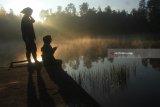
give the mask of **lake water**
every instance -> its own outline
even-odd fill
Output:
[[[160,59],[143,59],[143,60],[139,58],[115,58],[114,60],[110,60],[106,57],[104,58],[100,58],[100,57],[95,61],[90,60],[86,61],[84,57],[80,57],[77,61],[72,61],[68,64],[69,63],[65,64],[65,69],[70,76],[75,80],[95,99],[103,106],[101,107],[139,107],[152,106],[159,105],[160,93]]]
[[[87,39],[89,40],[82,40],[72,44],[69,43],[67,44],[71,46],[66,49],[67,51],[64,50],[63,53],[66,53],[66,55],[64,59],[64,63],[63,67],[72,78],[80,85],[98,102],[104,107],[135,107],[160,106],[159,102],[160,96],[160,59],[156,58],[141,58],[136,56],[119,58],[118,57],[112,58],[108,58],[108,50],[113,47],[116,48],[120,47],[121,48],[128,48],[127,45],[132,49],[136,48],[140,49],[143,48],[147,49],[152,47],[150,43],[146,43],[146,47],[141,41],[133,41],[129,43],[121,42],[114,40],[110,42],[106,40],[93,40]],[[70,58],[65,58],[68,56]]]
[[[159,100],[160,98],[160,59],[156,58],[145,58],[129,57],[117,58],[119,57],[109,58],[108,55],[108,49],[113,48],[152,48],[152,46],[158,46],[159,43],[148,41],[143,41],[138,39],[132,40],[107,39],[102,38],[90,39],[92,38],[83,38],[85,39],[80,39],[65,41],[61,41],[60,43],[53,41],[52,46],[59,46],[54,56],[58,59],[62,59],[63,63],[63,67],[72,78],[80,85],[98,102],[104,107],[142,107],[149,106],[151,107],[157,105],[157,107],[160,106]],[[0,47],[1,51],[0,52],[0,56],[1,60],[0,62],[1,66],[8,66],[11,61],[21,60],[25,60],[25,47],[23,43],[12,42],[14,43],[3,43]],[[42,46],[42,44],[38,42],[38,59],[40,59],[41,53],[40,49]]]

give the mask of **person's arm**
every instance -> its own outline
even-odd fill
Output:
[[[30,23],[34,23],[35,21],[33,17],[32,16],[28,17],[30,18]],[[34,40],[36,40],[36,37],[34,33]]]
[[[53,51],[53,55],[57,49],[57,47],[53,47],[52,49]]]
[[[31,16],[30,15],[31,22],[34,23],[35,21],[33,17]]]

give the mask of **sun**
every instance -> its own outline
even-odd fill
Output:
[[[40,2],[40,0],[14,0],[12,1],[11,1],[7,4],[7,8],[14,9],[12,10],[16,13],[14,14],[20,14],[20,13],[24,8],[29,7],[33,9],[33,15],[32,13],[33,18],[37,21],[42,21],[40,17],[39,18],[39,13],[43,8],[43,4],[44,3]]]

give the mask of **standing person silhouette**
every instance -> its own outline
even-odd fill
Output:
[[[36,55],[37,49],[35,42],[36,38],[33,26],[33,23],[36,21],[32,18],[31,14],[32,15],[33,10],[29,7],[25,8],[20,12],[24,14],[23,19],[22,17],[21,25],[22,37],[25,43],[26,47],[26,57],[28,61],[28,63],[31,63],[31,59],[30,58],[32,53],[33,59],[34,57],[35,62],[38,62],[37,57],[37,53]]]

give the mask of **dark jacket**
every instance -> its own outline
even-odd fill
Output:
[[[35,34],[33,26],[33,23],[36,21],[32,18],[28,17],[24,15],[23,19],[22,17],[21,26],[22,36],[24,41],[28,41],[29,40],[30,41],[35,39]]]
[[[50,64],[54,63],[55,59],[54,56],[55,50],[56,52],[57,47],[52,48],[51,45],[47,44],[44,44],[42,48],[41,47],[42,55],[42,59],[44,64]]]

